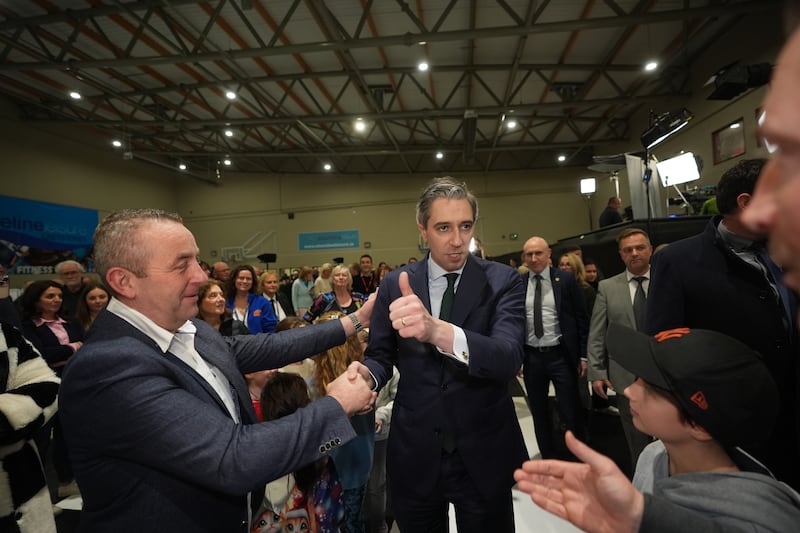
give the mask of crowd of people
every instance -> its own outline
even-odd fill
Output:
[[[286,281],[248,265],[200,264],[194,237],[177,215],[154,209],[123,210],[106,217],[96,229],[94,255],[100,280],[89,279],[78,263],[67,261],[55,267],[60,279],[34,281],[12,305],[6,280],[0,281],[0,386],[2,490],[13,497],[0,500],[0,529],[27,532],[56,531],[41,457],[52,458],[60,494],[79,491],[83,501],[81,528],[85,531],[387,531],[389,514],[402,531],[447,531],[451,504],[459,532],[514,531],[513,483],[537,504],[589,532],[792,531],[800,521],[800,474],[797,292],[800,288],[800,165],[800,108],[794,90],[800,78],[800,31],[793,32],[777,63],[761,126],[772,159],[740,161],[722,176],[717,191],[718,215],[711,218],[705,231],[655,252],[645,229],[627,226],[616,235],[625,271],[603,278],[596,264],[574,248],[554,257],[545,239],[534,235],[524,243],[520,270],[469,253],[479,203],[465,185],[451,178],[435,178],[420,192],[415,222],[430,251],[425,258],[392,270],[363,255],[356,264],[302,268]],[[603,401],[613,389],[633,477],[587,445],[584,388]],[[541,458],[529,459],[508,386],[520,373],[527,388]],[[545,401],[552,382],[565,433],[563,450]],[[789,1],[788,20],[798,21],[797,3]]]

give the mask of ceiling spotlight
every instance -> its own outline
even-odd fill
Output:
[[[186,169],[188,168],[187,165],[185,163],[181,163],[178,165],[178,169],[182,171],[188,170]]]
[[[439,151],[437,151],[435,155],[435,157],[437,160],[441,160],[445,157],[444,156],[443,152]]]
[[[512,119],[508,121],[507,122],[507,128],[510,129],[514,129],[517,127],[517,123],[516,120]]]
[[[557,161],[560,162],[565,162],[567,158],[566,157],[564,154],[559,154],[557,157]]]
[[[228,90],[225,94],[226,98],[230,100],[235,100],[237,97],[236,93],[234,91]]]
[[[225,129],[227,130],[224,130],[224,135],[227,137],[233,137],[233,131],[229,129]]]
[[[75,100],[80,100],[82,96],[81,95],[79,92],[75,91],[71,91],[69,94],[70,97]]]
[[[112,142],[112,144],[115,148],[119,148],[122,147],[123,143],[119,140],[118,139],[114,139]]]
[[[424,72],[425,72],[429,69],[429,65],[427,62],[423,61],[419,63],[417,67],[419,71]]]
[[[325,171],[329,171],[332,170],[332,165],[329,163],[325,163],[323,166],[323,167]]]
[[[226,166],[230,166],[232,165],[232,161],[229,159],[227,158],[223,160],[223,164]]]
[[[361,118],[357,118],[354,124],[354,129],[358,132],[364,132],[366,129],[366,123]]]
[[[645,64],[644,69],[647,72],[651,72],[655,71],[658,67],[658,62],[654,60],[650,60]]]
[[[741,127],[741,122],[735,122],[728,127],[731,129],[737,129]]]

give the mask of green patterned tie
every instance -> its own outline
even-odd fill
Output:
[[[443,296],[441,303],[439,318],[442,320],[448,321],[452,310],[455,294],[454,290],[456,280],[458,277],[458,273],[449,273],[445,275],[448,284]]]

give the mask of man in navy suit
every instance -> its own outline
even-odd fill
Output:
[[[197,260],[198,250],[194,238],[177,215],[151,209],[120,211],[107,217],[96,229],[94,247],[97,268],[114,296],[106,309],[96,319],[83,347],[72,357],[64,372],[58,406],[83,502],[80,528],[84,532],[130,532],[153,531],[226,533],[249,530],[251,503],[248,492],[260,490],[262,499],[264,484],[314,461],[356,436],[347,417],[370,406],[375,397],[353,367],[329,385],[327,396],[281,420],[258,424],[243,374],[270,368],[277,368],[344,342],[360,322],[368,325],[371,306],[369,302],[349,318],[279,333],[224,338],[201,320],[196,320],[198,290],[208,281]]]
[[[375,305],[365,363],[379,389],[392,377],[392,366],[396,364],[401,377],[393,409],[387,460],[393,510],[401,531],[447,532],[449,503],[455,504],[458,532],[514,531],[511,491],[513,470],[528,456],[507,385],[522,365],[525,321],[523,284],[515,269],[475,257],[468,252],[478,211],[476,199],[463,184],[448,177],[433,180],[422,192],[417,204],[417,226],[431,251],[425,259],[390,272],[382,282]]]
[[[523,259],[530,272],[527,280],[526,311],[527,327],[523,373],[533,418],[537,442],[543,458],[555,458],[557,454],[553,432],[553,425],[547,403],[550,381],[554,385],[560,415],[565,426],[581,440],[585,440],[585,422],[583,417],[578,389],[578,377],[586,374],[586,348],[588,332],[588,318],[583,293],[573,274],[550,267],[551,249],[542,237],[534,236],[527,240],[523,248]]]

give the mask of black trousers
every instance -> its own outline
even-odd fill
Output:
[[[559,458],[554,439],[553,423],[547,403],[550,381],[554,385],[559,412],[563,424],[581,440],[586,441],[586,426],[582,414],[579,394],[577,386],[577,368],[567,361],[572,359],[565,353],[563,345],[551,351],[541,352],[526,346],[523,368],[524,378],[533,419],[537,442],[543,458]]]

